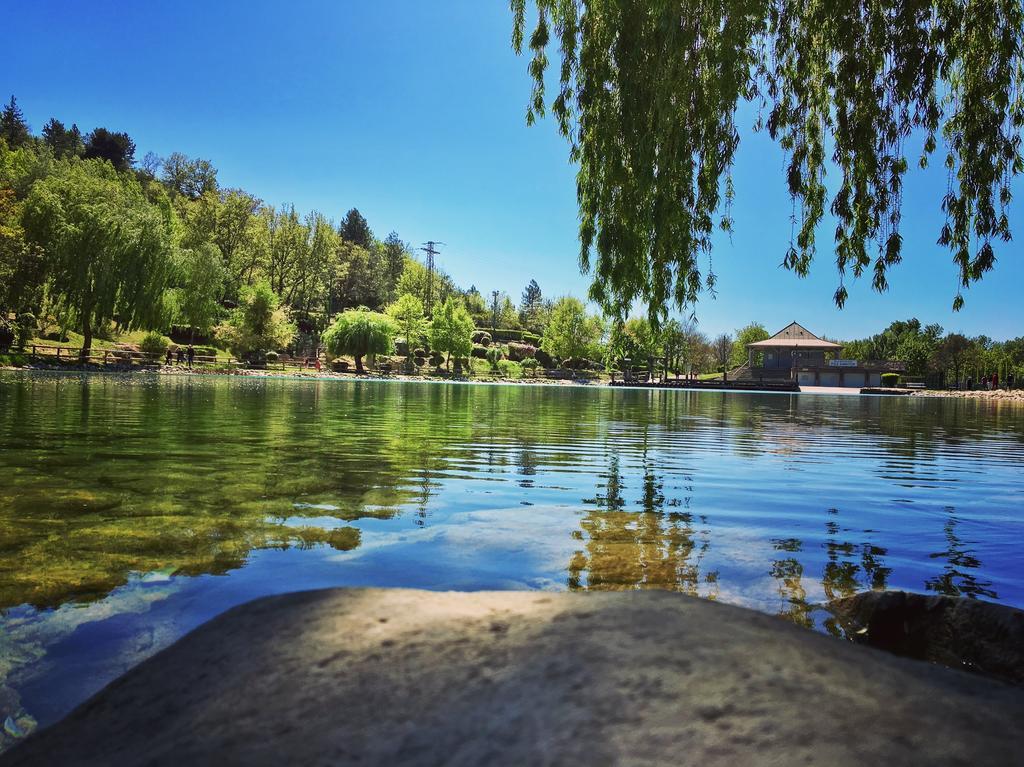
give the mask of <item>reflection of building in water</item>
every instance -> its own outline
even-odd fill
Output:
[[[996,599],[998,594],[991,588],[991,582],[978,580],[974,573],[969,571],[980,568],[981,562],[956,533],[957,526],[961,521],[953,514],[954,509],[950,507],[947,511],[949,516],[944,525],[944,529],[947,546],[947,550],[929,555],[931,559],[946,559],[946,565],[943,573],[926,581],[925,586],[927,590],[950,596],[963,596],[972,598],[985,597]]]
[[[706,533],[698,535],[693,526],[693,515],[685,511],[665,511],[664,481],[645,460],[638,502],[639,510],[629,510],[625,494],[627,488],[621,473],[618,458],[613,456],[596,497],[583,500],[596,508],[581,519],[581,528],[573,537],[583,542],[583,549],[574,552],[568,566],[568,585],[572,589],[626,590],[644,588],[668,588],[691,594],[712,597],[717,593],[717,573],[700,573],[700,565],[709,543]]]

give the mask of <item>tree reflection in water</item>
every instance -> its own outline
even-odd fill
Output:
[[[685,510],[665,510],[664,477],[656,473],[645,452],[642,465],[643,473],[637,510],[631,510],[625,494],[626,488],[618,456],[612,456],[596,496],[583,502],[595,508],[584,516],[574,537],[584,542],[583,548],[572,555],[568,568],[568,585],[570,589],[627,590],[645,588],[662,588],[713,598],[717,595],[717,572],[701,572],[701,564],[710,543],[707,530],[697,533],[693,526],[693,514]],[[669,506],[680,506],[678,501]]]
[[[946,559],[946,565],[943,573],[926,581],[925,586],[927,590],[950,596],[962,596],[972,598],[985,597],[997,600],[997,594],[991,587],[991,582],[979,580],[971,571],[980,568],[981,563],[975,554],[957,534],[956,530],[961,520],[955,516],[953,507],[946,507],[948,517],[944,525],[944,530],[947,546],[945,551],[930,554],[930,559]]]

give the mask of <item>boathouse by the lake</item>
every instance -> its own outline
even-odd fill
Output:
[[[748,363],[737,377],[759,380],[786,379],[796,380],[800,386],[840,386],[859,387],[880,385],[882,372],[900,371],[903,366],[898,362],[843,359],[841,344],[820,338],[796,322],[792,322],[769,339],[748,344]]]

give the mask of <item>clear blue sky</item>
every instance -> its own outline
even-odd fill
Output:
[[[530,86],[525,61],[513,55],[509,44],[511,20],[506,1],[349,0],[121,2],[105,0],[37,0],[6,3],[0,95],[15,93],[35,132],[51,115],[86,130],[100,125],[132,135],[139,160],[148,150],[164,156],[176,150],[214,162],[222,185],[245,188],[271,204],[293,203],[304,212],[315,208],[338,220],[349,207],[357,206],[380,237],[393,230],[417,246],[428,238],[446,242],[440,262],[462,286],[507,289],[516,299],[529,278],[537,279],[546,295],[585,294],[588,281],[577,269],[575,182],[565,147],[550,119],[527,129],[523,116]],[[950,310],[957,276],[949,254],[936,245],[945,175],[938,161],[929,172],[914,172],[905,189],[904,263],[892,272],[890,292],[877,296],[866,281],[852,286],[846,310],[835,310],[830,299],[837,283],[829,222],[821,228],[819,254],[809,279],[801,280],[778,268],[789,239],[790,201],[784,190],[781,154],[765,135],[743,134],[736,173],[735,236],[719,240],[714,253],[720,296],[702,301],[697,313],[704,332],[730,331],[754,319],[774,331],[795,319],[819,333],[848,339],[879,331],[889,320],[913,316],[952,329],[999,338],[1024,335],[1020,297],[1024,271],[1016,244],[999,246],[997,270],[966,294],[967,306],[956,316]],[[1019,183],[1012,222],[1024,239],[1024,188]]]

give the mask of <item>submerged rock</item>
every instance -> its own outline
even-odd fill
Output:
[[[950,765],[1019,763],[1024,747],[1024,690],[819,635],[764,614],[668,592],[569,593],[523,592],[438,593],[403,590],[336,589],[264,598],[227,612],[132,670],[55,725],[27,740],[0,759],[2,765],[354,765],[684,764],[731,767],[746,765]]]
[[[905,656],[962,669],[1018,685],[1024,685],[1024,611],[1003,605],[968,598],[900,592],[879,591],[864,593],[832,602],[829,607],[854,641]]]

